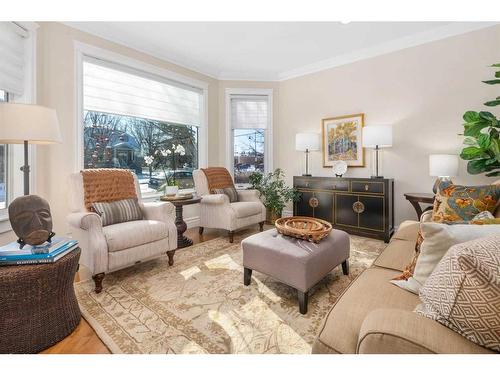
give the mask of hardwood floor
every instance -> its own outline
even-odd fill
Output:
[[[82,318],[81,322],[73,333],[55,345],[40,353],[47,354],[109,354],[110,352],[104,344],[99,338],[91,326]],[[192,228],[187,230],[186,235],[193,240],[194,244],[199,243],[213,239],[217,237],[227,235],[227,232],[215,230],[206,229],[201,237],[198,232],[198,228]],[[80,281],[80,274],[77,274],[75,281]],[[180,249],[179,251],[189,251],[190,248]]]

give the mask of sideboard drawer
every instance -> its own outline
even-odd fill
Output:
[[[317,188],[316,185],[316,181],[311,180],[306,177],[302,178],[294,178],[294,187],[297,188]]]
[[[310,179],[306,177],[302,178],[294,178],[294,185],[296,188],[309,189],[320,190],[324,190],[345,191],[345,192],[349,191],[349,182],[345,180],[337,180],[334,178],[326,178]]]
[[[365,193],[380,194],[384,194],[384,182],[378,181],[352,181],[351,184],[351,191],[357,193]]]
[[[344,180],[326,179],[323,181],[319,182],[319,188],[325,190],[330,190],[346,192],[349,191],[349,182]]]

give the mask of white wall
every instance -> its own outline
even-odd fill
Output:
[[[278,166],[284,168],[290,181],[292,176],[304,173],[304,154],[294,150],[294,138],[296,133],[306,131],[321,132],[321,119],[325,118],[357,113],[365,113],[365,125],[393,124],[393,148],[384,150],[383,163],[383,175],[395,179],[395,213],[396,223],[416,217],[414,210],[402,195],[406,192],[431,192],[434,179],[428,175],[428,155],[434,153],[460,153],[462,138],[458,135],[462,130],[462,115],[467,110],[487,110],[482,103],[499,95],[498,90],[480,82],[492,78],[494,70],[486,66],[500,62],[500,25],[490,28],[438,41],[339,67],[281,82],[279,100],[279,139]],[[310,167],[314,176],[332,176],[332,169],[322,168],[322,152],[311,154]],[[467,175],[465,162],[461,162],[460,175],[453,180],[458,183],[481,184],[493,180],[482,176]],[[371,169],[366,168],[349,168],[346,177],[370,177]],[[371,150],[366,150],[366,167],[371,165]]]

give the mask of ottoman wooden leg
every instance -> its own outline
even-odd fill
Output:
[[[297,290],[299,303],[299,310],[301,314],[305,314],[307,313],[308,299],[308,292],[304,292]]]
[[[262,232],[263,232],[264,227],[264,223],[266,222],[262,221],[264,222],[260,222],[259,225],[259,231]]]
[[[348,260],[345,260],[342,264],[342,270],[344,275],[348,275],[349,273],[349,264]]]
[[[234,231],[230,231],[228,232],[229,238],[229,242],[232,243],[234,242]]]
[[[252,269],[246,268],[244,268],[244,285],[246,286],[250,285],[251,281]]]
[[[200,225],[199,230],[199,235],[202,235],[204,231],[204,227],[201,227]]]

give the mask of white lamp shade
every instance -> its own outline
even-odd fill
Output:
[[[315,133],[297,133],[296,136],[296,150],[299,151],[305,151],[307,150],[312,151],[316,151],[320,149],[320,139],[319,134]]]
[[[13,144],[27,142],[37,144],[59,143],[62,141],[60,133],[58,118],[55,110],[42,106],[25,104],[3,103],[0,106],[0,143]]]
[[[363,127],[362,134],[362,139],[363,147],[370,148],[375,148],[377,145],[379,148],[386,147],[392,147],[392,126],[386,125],[377,125],[375,126],[371,126]]]
[[[429,156],[429,172],[430,176],[445,177],[453,177],[458,175],[459,159],[457,155],[447,154],[434,154]]]

